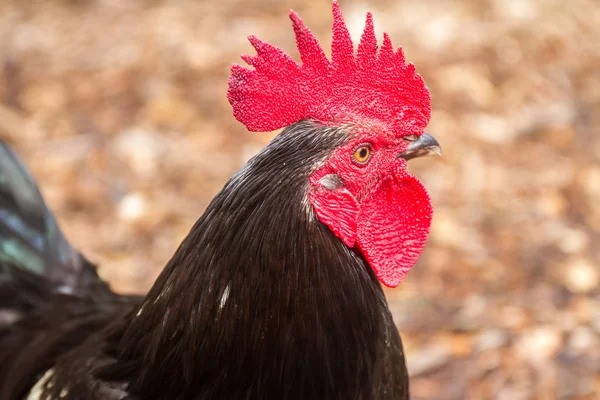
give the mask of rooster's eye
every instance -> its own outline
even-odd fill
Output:
[[[354,150],[353,157],[355,162],[361,165],[362,165],[366,164],[369,160],[372,152],[372,148],[370,145],[366,144],[358,147]]]

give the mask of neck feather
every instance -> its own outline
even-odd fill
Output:
[[[287,129],[230,180],[194,226],[136,312],[121,341],[123,358],[138,361],[131,381],[132,391],[154,396],[179,394],[186,398],[235,398],[252,393],[251,399],[274,394],[278,398],[324,398],[321,394],[362,393],[371,387],[373,374],[384,374],[391,361],[377,359],[399,343],[381,288],[371,270],[359,255],[348,248],[318,221],[307,199],[308,177],[346,137],[341,129],[328,128],[309,122],[301,122]]]

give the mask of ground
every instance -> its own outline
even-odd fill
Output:
[[[395,45],[401,45],[431,88],[434,112],[428,130],[442,143],[444,158],[412,161],[410,167],[429,189],[435,208],[432,233],[421,260],[398,289],[387,291],[390,306],[406,346],[414,399],[592,399],[600,389],[600,50],[600,8],[595,0],[421,0],[340,0],[354,38],[359,38],[366,11],[373,11],[377,33],[389,32]],[[245,38],[252,33],[297,56],[287,11],[293,7],[328,47],[331,18],[329,0],[194,1],[190,0],[75,0],[37,1],[5,0],[0,3],[0,137],[9,140],[31,168],[68,238],[100,267],[100,273],[120,292],[145,291],[213,196],[239,167],[271,139],[273,134],[249,133],[233,117],[225,96],[229,66],[243,53],[253,53]]]

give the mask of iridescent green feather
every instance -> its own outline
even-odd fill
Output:
[[[50,270],[66,272],[76,270],[80,260],[80,256],[69,244],[64,237],[53,216],[47,207],[33,178],[15,154],[6,143],[0,140],[0,272],[5,271],[8,265],[46,276],[52,275]]]

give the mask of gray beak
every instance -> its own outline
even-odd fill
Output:
[[[418,139],[410,144],[406,151],[397,155],[397,158],[403,158],[408,161],[415,158],[432,155],[441,155],[442,153],[441,148],[438,142],[430,135],[424,132]]]

